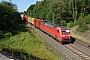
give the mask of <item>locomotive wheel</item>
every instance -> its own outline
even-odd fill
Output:
[[[61,44],[64,44],[64,42],[62,41],[57,41]]]
[[[62,41],[61,44],[64,44],[65,42],[66,41]]]
[[[70,40],[70,44],[71,42],[72,44],[75,42],[75,38],[72,37]]]

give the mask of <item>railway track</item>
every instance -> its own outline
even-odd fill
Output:
[[[64,47],[71,51],[75,54],[79,56],[80,57],[82,58],[80,59],[89,60],[90,60],[90,55],[88,55],[75,47],[69,44],[70,45],[64,45]]]
[[[84,42],[80,40],[76,40],[76,44],[77,43],[89,49],[90,49],[90,44]]]
[[[84,60],[90,60],[90,44],[87,43],[80,40],[76,39],[75,43],[73,44],[64,45],[64,47],[71,51],[75,54],[79,56]],[[76,45],[76,46],[75,47],[75,45]],[[77,46],[78,46],[78,47],[77,48]]]

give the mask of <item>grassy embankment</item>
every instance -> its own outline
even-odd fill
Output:
[[[79,32],[77,31],[78,25],[71,28],[71,34],[73,37],[83,41],[90,44],[90,40],[89,40],[85,37],[82,36],[83,34],[86,35],[86,32]]]
[[[33,31],[31,30],[27,32],[22,32],[17,35],[13,36],[9,38],[7,38],[0,40],[0,51],[2,47],[8,47],[16,49],[22,49],[26,50],[27,53],[34,55],[42,59],[51,60],[65,60],[57,54],[53,49],[49,47],[43,39],[44,38],[42,38]]]
[[[78,38],[78,39],[88,43],[90,44],[90,14],[86,15],[84,17],[80,16],[76,21],[67,23],[67,25],[70,29],[71,27],[71,33],[73,37]]]

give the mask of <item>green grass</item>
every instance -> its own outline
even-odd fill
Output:
[[[57,53],[51,48],[50,48],[44,40],[43,38],[42,38],[33,31],[32,30],[28,32],[22,32],[17,35],[13,36],[9,38],[7,38],[0,40],[0,49],[2,49],[2,47],[8,47],[16,49],[22,49],[26,50],[27,53],[32,54],[42,59],[51,60],[63,60],[65,59],[61,57],[57,54],[59,53]]]

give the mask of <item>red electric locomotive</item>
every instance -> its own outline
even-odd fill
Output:
[[[69,28],[68,28],[64,26],[58,26],[55,24],[50,23],[46,22],[41,22],[40,29],[46,32],[51,35],[55,38],[60,42],[62,43],[66,42],[70,42],[72,37],[70,34],[70,32]]]

